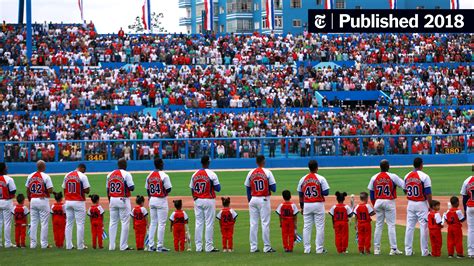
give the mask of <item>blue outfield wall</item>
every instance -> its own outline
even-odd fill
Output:
[[[308,160],[315,159],[318,161],[321,168],[330,167],[378,166],[381,159],[388,159],[392,166],[407,166],[412,165],[413,159],[421,155],[387,155],[385,156],[320,156],[286,159],[288,158],[267,158],[266,168],[292,168],[307,167]],[[474,153],[447,155],[443,154],[435,155],[422,155],[425,164],[463,164],[474,163]],[[255,158],[240,158],[238,159],[214,159],[211,163],[211,169],[246,169],[255,167]],[[199,159],[170,159],[165,161],[165,170],[195,170],[201,167]],[[87,169],[88,172],[107,172],[116,169],[116,161],[86,161]],[[47,173],[51,174],[68,172],[75,169],[79,162],[51,162],[47,164]],[[28,174],[36,170],[35,163],[8,163],[9,174]],[[145,171],[153,169],[153,164],[152,160],[141,160],[137,161],[128,161],[128,171]]]

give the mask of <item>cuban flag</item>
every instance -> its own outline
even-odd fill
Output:
[[[303,241],[303,240],[300,234],[298,234],[298,233],[295,229],[295,235],[294,239],[295,243],[299,243]]]
[[[142,17],[141,17],[143,25],[145,30],[149,30],[151,25],[151,19],[150,4],[149,0],[144,0],[142,7]]]
[[[266,21],[268,29],[273,30],[274,30],[275,23],[274,18],[274,1],[272,0],[266,0]]]
[[[144,242],[145,247],[148,247],[149,245],[149,236],[148,232],[147,232]]]
[[[450,0],[450,9],[460,9],[460,7],[459,0]]]
[[[103,229],[102,238],[104,240],[108,238],[107,232],[104,230]]]
[[[85,20],[84,19],[83,14],[83,0],[78,0],[78,5],[80,12],[81,17],[81,21]]]
[[[211,31],[213,30],[213,16],[214,18],[213,11],[213,0],[204,0],[204,30]]]
[[[328,10],[333,9],[333,3],[332,1],[334,0],[325,0],[325,4],[324,9]]]
[[[399,0],[389,0],[389,5],[390,9],[397,9],[398,2],[397,4],[397,1]]]

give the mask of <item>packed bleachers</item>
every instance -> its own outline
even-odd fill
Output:
[[[3,25],[0,37],[0,110],[1,141],[39,141],[35,146],[11,145],[5,150],[14,161],[43,158],[50,159],[57,156],[65,160],[77,160],[87,153],[106,149],[103,143],[89,143],[86,148],[74,143],[57,146],[40,141],[95,140],[125,140],[114,144],[113,156],[131,156],[131,149],[137,149],[137,159],[159,154],[166,158],[182,158],[185,146],[189,157],[196,157],[212,149],[218,157],[252,157],[263,151],[278,156],[288,148],[291,153],[305,156],[311,154],[370,155],[390,153],[443,153],[443,147],[474,147],[474,138],[465,135],[434,139],[424,137],[407,139],[404,135],[474,134],[473,102],[474,92],[472,81],[472,34],[364,34],[330,35],[318,34],[288,35],[121,35],[99,35],[92,22],[87,25],[34,24],[32,68],[22,68],[26,64],[25,29],[16,25]],[[344,104],[345,99],[329,101],[319,93],[326,91],[360,91],[378,90],[387,96],[370,103],[358,102],[357,106]],[[157,107],[153,113],[115,113],[117,106]],[[202,140],[191,142],[153,142],[154,139],[184,139],[188,138],[228,138],[221,143]],[[253,110],[229,112],[227,108],[274,108],[272,112]],[[257,137],[288,137],[290,144],[280,138],[263,143]],[[142,140],[147,143],[136,146],[127,144],[126,140]],[[101,63],[122,63],[113,68],[99,67]],[[188,112],[196,108],[211,108],[209,112]],[[254,138],[237,143],[235,138]],[[344,108],[338,109],[319,109],[332,106]],[[287,111],[291,107],[306,111]],[[329,139],[334,136],[349,136],[345,138]],[[350,62],[354,63],[337,65],[331,63]],[[143,66],[151,62],[164,64]],[[310,62],[332,62],[320,65]],[[314,135],[327,138],[311,139]],[[350,136],[368,136],[355,139]]]

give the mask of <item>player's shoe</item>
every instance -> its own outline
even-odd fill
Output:
[[[316,251],[316,254],[326,254],[329,252],[325,249],[324,249],[320,252]]]
[[[470,255],[468,256],[470,259],[474,259],[474,255]]]
[[[156,251],[159,252],[168,252],[171,250],[165,247],[160,247],[162,248],[157,248]]]
[[[232,249],[228,249],[228,252],[231,253],[234,251]]]
[[[376,249],[378,248],[374,249],[374,255],[380,255],[381,251],[380,253],[380,249]]]
[[[14,248],[17,246],[14,244],[12,244],[8,246],[5,246],[5,248]]]
[[[130,251],[135,249],[131,247],[128,247],[122,251]]]
[[[157,251],[157,248],[153,247],[149,247],[148,250],[148,251],[153,252]]]
[[[274,253],[277,251],[272,248],[268,249],[270,250],[264,251],[264,253]]]
[[[223,251],[223,253],[227,253],[227,249],[223,249],[222,253]]]
[[[261,251],[258,249],[254,250],[252,252],[252,250],[249,252],[254,253],[258,253]]]
[[[389,254],[390,256],[397,255],[401,255],[404,253],[397,249],[391,249],[390,253]]]
[[[211,250],[207,252],[209,253],[214,253],[219,252],[219,249],[214,248]]]
[[[462,259],[465,257],[462,255],[457,255],[456,258],[458,259]]]
[[[448,258],[451,258],[449,259],[453,258],[453,255],[449,255]]]

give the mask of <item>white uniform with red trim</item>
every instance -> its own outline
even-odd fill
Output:
[[[131,205],[129,197],[130,197],[130,192],[129,187],[134,186],[133,178],[131,174],[125,170],[117,169],[107,175],[106,187],[110,198],[109,208],[110,212],[109,235],[109,250],[115,250],[115,242],[119,219],[121,223],[120,250],[126,250],[128,247],[128,240],[130,220]]]
[[[405,190],[407,194],[408,203],[407,208],[407,219],[405,239],[405,254],[408,256],[412,255],[413,251],[413,237],[417,221],[420,225],[420,238],[421,256],[428,256],[430,253],[428,247],[428,229],[427,218],[429,211],[429,204],[423,189],[431,187],[431,179],[427,174],[421,171],[414,170],[405,176]]]
[[[374,208],[376,215],[376,227],[374,233],[374,251],[380,251],[381,240],[384,223],[387,223],[390,246],[392,250],[398,250],[396,234],[396,211],[395,200],[397,196],[396,191],[397,186],[403,189],[405,184],[403,180],[395,174],[387,172],[380,172],[372,177],[367,188],[374,192],[375,201]]]
[[[203,249],[202,236],[204,224],[206,226],[205,235],[205,251],[209,252],[214,249],[213,242],[215,207],[215,197],[214,186],[219,185],[220,184],[217,176],[214,172],[208,169],[200,169],[191,176],[190,187],[193,191],[195,218],[195,241],[196,251],[200,253]]]
[[[467,206],[466,213],[466,217],[468,229],[467,240],[468,256],[474,256],[474,176],[471,176],[466,179],[463,184],[461,190],[460,194],[464,196],[468,196]]]
[[[28,192],[30,196],[30,211],[31,215],[30,240],[30,248],[36,248],[37,242],[37,233],[38,223],[41,222],[41,232],[40,236],[41,242],[41,248],[48,248],[48,232],[50,212],[49,200],[50,196],[48,190],[48,189],[53,188],[52,180],[51,180],[50,176],[42,172],[36,172],[29,175],[26,181],[25,185]]]
[[[11,199],[15,195],[10,193],[16,190],[16,186],[13,179],[6,175],[2,175],[4,176],[0,176],[0,247],[2,242],[1,237],[4,229],[5,245],[6,249],[12,246],[11,239],[11,230],[12,214],[13,204]]]
[[[252,197],[249,203],[250,223],[250,249],[252,253],[258,249],[258,230],[259,220],[261,221],[262,227],[262,236],[264,244],[264,253],[271,249],[270,234],[271,209],[270,198],[271,193],[270,190],[270,186],[276,184],[274,176],[270,170],[263,168],[256,168],[248,173],[247,177],[244,184],[245,186],[250,188]]]
[[[86,216],[85,194],[84,190],[90,187],[88,177],[82,172],[75,170],[65,175],[62,186],[65,195],[66,231],[65,233],[66,249],[73,249],[72,237],[74,222],[75,221],[77,228],[77,249],[80,250],[84,249],[84,228]]]
[[[322,192],[330,188],[325,177],[322,176],[315,173],[310,173],[301,178],[298,184],[297,190],[299,193],[303,193],[303,200],[304,204],[303,209],[303,214],[304,222],[303,233],[304,253],[311,253],[311,240],[313,227],[315,226],[316,230],[316,253],[320,253],[324,252],[325,208],[325,199]]]
[[[167,222],[169,208],[167,198],[167,193],[166,191],[172,187],[169,176],[163,171],[152,171],[146,179],[145,188],[150,194],[149,206],[150,210],[150,214],[149,241],[149,248],[153,247],[155,244],[155,235],[158,228],[157,239],[157,249],[159,250],[163,247],[164,239],[164,234],[166,230],[166,220]]]

